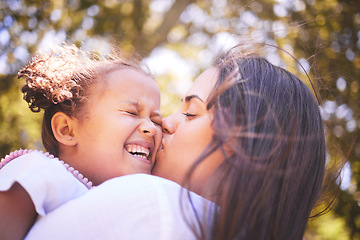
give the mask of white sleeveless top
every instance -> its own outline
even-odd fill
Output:
[[[40,216],[44,216],[65,203],[73,199],[80,197],[88,191],[87,187],[72,175],[63,165],[59,160],[50,158],[39,152],[35,151],[18,157],[12,160],[0,169],[0,191],[5,191],[10,189],[15,182],[19,183],[27,192],[30,196],[35,206],[36,211]]]

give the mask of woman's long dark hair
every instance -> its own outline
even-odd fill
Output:
[[[291,240],[302,239],[308,220],[321,192],[325,169],[326,149],[324,129],[317,101],[310,90],[299,78],[282,68],[275,66],[263,58],[252,54],[246,55],[232,51],[218,57],[214,65],[219,71],[219,77],[214,90],[208,102],[208,109],[213,112],[213,120],[214,136],[211,143],[195,164],[187,176],[189,181],[193,172],[201,161],[206,161],[206,157],[218,148],[222,149],[226,158],[211,176],[205,189],[211,189],[215,203],[219,205],[218,211],[213,211],[210,219],[200,219],[202,230],[201,239],[257,239]],[[225,146],[232,153],[227,156],[228,151],[223,150]]]

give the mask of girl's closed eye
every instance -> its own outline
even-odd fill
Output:
[[[154,124],[160,127],[162,127],[162,122],[156,121],[152,121]]]
[[[125,112],[131,115],[138,116],[138,113],[136,112],[131,111],[127,111]]]
[[[156,125],[160,127],[162,127],[162,117],[153,117],[155,118],[151,118],[151,121]]]
[[[138,111],[134,110],[123,109],[119,109],[119,111],[133,116],[138,116],[139,115]]]

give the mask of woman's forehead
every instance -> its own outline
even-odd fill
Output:
[[[188,91],[184,97],[188,96],[195,95],[197,96],[205,102],[207,101],[210,94],[213,90],[217,81],[219,73],[218,69],[214,67],[211,67],[198,76],[192,86]]]

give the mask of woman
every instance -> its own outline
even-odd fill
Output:
[[[320,194],[325,168],[325,142],[323,125],[316,100],[309,89],[294,75],[253,54],[244,55],[236,48],[217,58],[214,65],[197,78],[194,84],[185,96],[179,110],[164,120],[163,125],[164,134],[163,147],[158,153],[153,173],[170,180],[147,175],[132,175],[110,180],[90,191],[86,195],[63,206],[39,221],[29,233],[28,239],[165,239],[302,239],[309,216]],[[191,191],[184,191],[176,182]]]

